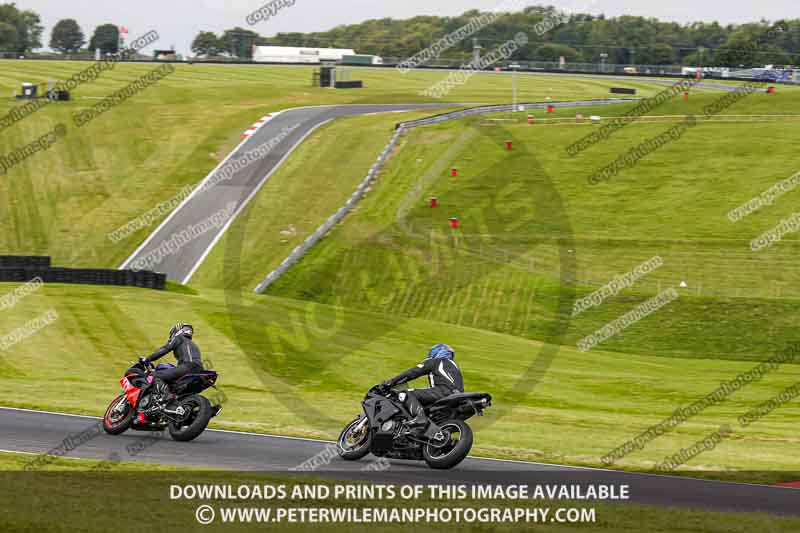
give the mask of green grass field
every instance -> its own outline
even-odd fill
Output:
[[[141,64],[123,64],[102,74],[96,81],[83,84],[73,94],[75,101],[51,105],[0,133],[0,153],[4,154],[34,140],[60,123],[70,126],[67,136],[47,152],[38,154],[15,168],[0,181],[0,226],[7,228],[0,237],[0,248],[15,253],[50,253],[58,264],[118,267],[148,234],[144,229],[114,246],[106,235],[161,202],[171,199],[188,184],[199,183],[240,140],[240,134],[265,113],[292,107],[342,103],[398,103],[436,101],[418,94],[447,74],[433,71],[413,72],[401,77],[392,69],[352,69],[352,75],[364,78],[366,89],[359,91],[336,91],[311,87],[312,67],[177,65],[175,73],[79,130],[72,124],[71,115],[120,89],[155,67]],[[40,61],[3,61],[0,65],[0,91],[9,95],[25,81],[44,83],[49,79],[62,80],[91,65],[87,62]],[[605,96],[612,83],[574,78],[559,80],[520,77],[520,98],[537,102],[550,95],[559,99]],[[453,91],[443,102],[502,102],[511,97],[511,77],[489,74],[473,77],[470,83]],[[20,104],[8,97],[0,102],[0,115]],[[653,94],[659,87],[633,82],[644,95]]]
[[[720,382],[752,368],[752,362],[703,359],[654,358],[641,354],[598,351],[583,354],[573,347],[562,347],[532,393],[527,394],[522,376],[536,375],[538,356],[546,351],[540,342],[479,329],[419,319],[404,320],[389,315],[281,298],[243,295],[235,302],[225,292],[208,290],[196,295],[148,292],[144,299],[141,290],[49,285],[19,303],[12,314],[1,317],[0,330],[8,331],[52,308],[58,313],[58,321],[2,355],[0,405],[61,410],[99,415],[119,392],[118,378],[135,356],[163,342],[164,310],[194,324],[204,353],[222,375],[220,385],[230,400],[215,427],[264,432],[332,438],[358,412],[360,399],[367,387],[411,365],[432,339],[455,339],[468,388],[491,391],[497,403],[484,418],[475,418],[476,454],[600,466],[600,457],[624,441],[716,388]],[[793,431],[798,410],[791,404],[730,439],[687,467],[691,471],[773,471],[766,480],[784,480],[780,471],[800,471],[793,449],[797,446]],[[800,379],[800,368],[789,364],[713,407],[619,463],[621,467],[649,470],[655,463],[706,436],[724,422],[734,424],[739,415]]]
[[[262,297],[249,294],[255,284],[350,194],[390,136],[394,122],[420,113],[346,119],[322,127],[291,156],[215,249],[188,287],[160,293],[131,289],[50,285],[0,314],[0,331],[10,331],[51,308],[59,314],[56,323],[0,355],[0,404],[100,414],[118,391],[118,377],[135,357],[163,343],[167,325],[178,320],[195,323],[202,350],[222,374],[221,385],[230,399],[218,427],[332,438],[356,412],[365,389],[417,362],[435,340],[455,344],[469,389],[491,391],[496,403],[486,418],[476,420],[476,454],[596,466],[605,453],[797,340],[797,274],[790,261],[798,241],[794,235],[757,255],[748,249],[748,241],[789,215],[795,191],[734,225],[725,213],[794,172],[796,116],[800,92],[782,87],[777,96],[752,95],[725,112],[731,115],[774,115],[758,121],[706,122],[608,182],[591,188],[585,178],[635,144],[668,128],[671,123],[635,123],[574,159],[564,149],[594,126],[540,121],[531,127],[519,115],[476,118],[410,131],[359,208]],[[201,178],[238,142],[240,132],[261,114],[288,107],[325,103],[423,101],[416,93],[444,74],[426,71],[402,77],[390,70],[356,71],[368,84],[364,92],[335,92],[310,88],[311,68],[179,66],[177,73],[0,178],[4,253],[48,253],[58,265],[116,266],[140,243],[146,230],[114,246],[105,235]],[[798,404],[792,402],[688,464],[682,471],[703,474],[757,481],[782,480],[800,468],[796,455]],[[644,471],[800,380],[800,366],[786,365],[617,463],[622,468]],[[5,152],[145,72],[146,66],[126,64],[76,92],[76,102],[50,107],[0,135]],[[585,354],[576,348],[577,342],[655,294],[686,280],[679,299]],[[603,97],[618,81],[520,76],[521,100]],[[570,320],[571,302],[656,254],[664,258],[664,266],[600,306]],[[507,102],[511,79],[489,74],[477,77],[449,96],[452,102]],[[21,81],[49,75],[64,77],[85,64],[2,62],[0,80],[9,90]],[[697,114],[720,93],[694,90],[688,103],[678,98],[653,111],[653,116]],[[580,111],[607,117],[625,112],[628,104]],[[363,145],[363,155],[342,158],[343,151]],[[450,232],[447,218],[458,215],[462,229]],[[561,108],[552,117],[569,118],[577,111]],[[438,210],[426,206],[432,194],[441,200]],[[639,84],[644,96],[663,88]],[[515,139],[515,151],[502,148],[506,139]],[[449,178],[449,167],[459,166],[459,177]]]
[[[573,160],[565,152],[565,147],[590,131],[592,127],[495,123],[472,119],[411,131],[374,192],[351,218],[273,287],[272,294],[366,308],[403,316],[418,316],[543,340],[555,321],[563,321],[558,280],[573,279],[579,298],[653,256],[662,257],[664,265],[618,296],[572,320],[565,337],[571,345],[658,291],[687,282],[680,302],[609,341],[605,348],[615,351],[698,358],[763,360],[793,338],[798,280],[790,258],[798,243],[796,234],[761,252],[751,252],[748,242],[792,213],[793,192],[735,224],[727,220],[727,212],[796,172],[792,164],[794,122],[780,120],[746,125],[749,135],[739,135],[742,124],[706,122],[605,184],[589,187],[585,178],[630,147],[665,130],[670,124],[632,124]],[[713,97],[697,96],[684,112],[701,110]],[[462,229],[451,235],[446,219],[459,215]],[[796,103],[797,93],[780,101],[777,111]],[[507,152],[502,145],[505,139],[516,139],[517,151]],[[426,198],[438,195],[441,208],[428,209]],[[452,165],[461,168],[460,176],[452,179],[446,172]],[[752,96],[757,108],[767,96]],[[448,306],[430,306],[433,301],[448,301]],[[768,151],[773,156],[763,161],[761,154]],[[730,112],[754,111],[746,107]]]

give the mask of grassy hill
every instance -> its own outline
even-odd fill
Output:
[[[292,156],[208,258],[190,287],[169,292],[49,285],[0,315],[0,331],[7,332],[52,308],[59,320],[0,356],[0,404],[100,414],[118,391],[118,377],[135,357],[162,343],[169,324],[178,320],[194,322],[203,352],[223,375],[221,383],[231,401],[216,424],[236,429],[331,438],[358,411],[360,396],[371,385],[416,363],[434,340],[455,344],[469,388],[490,391],[497,401],[489,416],[476,421],[476,452],[487,455],[595,465],[611,449],[796,340],[798,296],[790,255],[798,244],[793,237],[754,255],[747,242],[790,214],[794,192],[734,225],[725,214],[794,171],[796,116],[797,91],[782,88],[776,96],[754,95],[726,111],[736,120],[704,123],[608,182],[591,188],[585,178],[642,139],[659,134],[685,113],[698,113],[719,94],[696,90],[688,103],[677,98],[652,113],[677,118],[633,124],[574,159],[564,149],[593,126],[555,121],[527,125],[522,117],[477,118],[411,131],[362,204],[264,297],[249,294],[255,284],[347,196],[388,138],[399,115],[341,120],[320,129]],[[144,231],[113,247],[105,234],[202,178],[237,141],[240,132],[262,113],[293,106],[324,103],[421,101],[416,93],[443,73],[415,72],[404,77],[387,70],[360,71],[368,86],[362,93],[338,92],[310,88],[310,68],[186,66],[170,77],[0,178],[0,223],[5,227],[0,248],[11,253],[49,253],[58,264],[116,266],[144,238]],[[772,470],[768,475],[746,474],[748,479],[781,479],[779,471],[800,470],[795,459],[797,404],[789,404],[688,465],[690,470]],[[786,365],[619,462],[625,468],[646,469],[799,381],[800,366]],[[52,107],[2,133],[0,149],[9,150],[148,70],[144,65],[124,65],[76,93],[76,102]],[[660,291],[687,281],[679,299],[585,354],[576,348],[578,341]],[[616,81],[521,76],[522,100],[602,97]],[[656,254],[665,265],[600,306],[571,319],[573,301]],[[450,95],[453,101],[506,101],[511,79],[486,73]],[[3,62],[8,86],[52,71],[63,77],[84,65]],[[623,113],[628,105],[581,111],[606,116]],[[458,215],[462,229],[452,233],[447,218]],[[570,118],[575,110],[560,110],[549,118]],[[433,194],[441,200],[436,211],[426,205]],[[354,146],[365,147],[359,156],[345,155]],[[503,149],[507,139],[514,139],[514,151]],[[647,96],[660,88],[640,85]]]
[[[477,454],[599,466],[599,457],[646,428],[714,390],[720,382],[753,368],[752,362],[680,359],[596,350],[586,354],[566,345],[543,367],[549,347],[539,342],[474,328],[421,319],[404,320],[389,315],[280,298],[243,295],[236,302],[225,292],[208,290],[195,295],[127,289],[48,285],[20,302],[11,314],[0,315],[0,331],[8,331],[52,308],[58,313],[57,321],[0,356],[0,405],[100,414],[119,392],[118,378],[132,360],[164,342],[168,323],[177,319],[193,322],[204,357],[222,374],[220,385],[230,399],[215,426],[242,430],[332,438],[359,410],[359,402],[368,387],[414,364],[434,339],[451,340],[456,346],[468,389],[491,391],[497,404],[482,418],[475,419]],[[772,471],[765,479],[781,479],[780,471],[800,471],[793,449],[798,445],[793,433],[799,407],[791,404],[743,431],[690,465],[690,469]],[[723,422],[735,423],[736,417],[800,379],[800,367],[786,365],[694,418],[619,463],[626,468],[643,469],[704,437]]]
[[[672,122],[634,123],[574,159],[565,153],[565,147],[592,130],[592,126],[560,123],[532,125],[472,119],[411,131],[373,192],[354,215],[271,289],[271,294],[365,308],[394,315],[420,317],[498,331],[544,341],[558,324],[569,323],[562,340],[571,345],[661,290],[687,282],[679,301],[607,342],[603,349],[669,356],[761,360],[781,347],[797,325],[798,270],[790,262],[797,245],[797,235],[787,235],[781,243],[760,252],[750,251],[749,241],[791,215],[795,190],[735,224],[726,213],[796,172],[793,164],[795,117],[775,117],[760,122],[704,121],[682,138],[645,158],[637,166],[598,186],[587,185],[587,177],[643,140],[664,132]],[[663,259],[664,265],[606,303],[569,321],[573,306],[563,304],[567,286],[580,298],[655,255]],[[794,90],[780,100],[756,94],[728,114],[762,114],[768,102],[773,115],[789,113],[799,94]],[[697,95],[689,103],[675,102],[658,110],[659,115],[698,112],[715,97]],[[452,215],[460,217],[461,229],[451,233],[447,221]],[[440,208],[428,208],[427,197],[438,196]],[[515,151],[504,150],[506,139],[515,139]],[[452,165],[460,168],[459,177],[448,176]],[[607,115],[614,107],[589,111]]]
[[[240,140],[240,133],[264,114],[291,107],[341,103],[396,103],[434,101],[418,94],[447,75],[443,72],[423,71],[400,76],[394,69],[351,69],[354,78],[363,78],[366,88],[358,91],[337,91],[311,87],[312,67],[197,65],[176,65],[176,72],[80,129],[72,125],[72,114],[96,104],[98,100],[126,86],[155,67],[144,64],[121,64],[73,92],[74,101],[50,105],[0,133],[0,154],[5,154],[34,140],[61,122],[68,126],[67,135],[47,152],[38,153],[0,179],[0,249],[16,253],[50,253],[58,264],[118,267],[148,234],[145,229],[115,245],[106,234],[178,194],[186,185],[200,182]],[[48,79],[64,80],[92,64],[87,62],[45,61],[3,61],[0,65],[0,91],[9,96],[23,82],[46,83]],[[519,77],[520,98],[527,100],[562,99],[605,96],[614,83],[576,78],[558,80],[536,77]],[[473,77],[468,84],[457,88],[443,101],[458,102],[506,102],[511,96],[511,78],[488,73]],[[0,99],[0,116],[21,104],[10,98]],[[659,88],[650,84],[632,83],[643,95],[652,94]],[[355,139],[379,139],[371,133],[354,133]]]

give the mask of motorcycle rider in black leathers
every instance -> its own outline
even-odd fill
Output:
[[[194,331],[191,324],[177,323],[170,329],[168,342],[160,348],[147,357],[140,357],[139,363],[150,363],[160,358],[172,351],[177,361],[177,366],[173,368],[158,370],[153,373],[154,380],[152,384],[155,388],[157,397],[164,400],[167,390],[167,384],[172,382],[187,374],[194,372],[203,372],[203,368],[200,350],[192,339]]]
[[[455,393],[464,392],[463,378],[460,370],[454,361],[455,353],[451,347],[445,344],[437,344],[430,351],[426,359],[418,365],[381,384],[382,388],[389,388],[400,385],[428,374],[431,387],[426,389],[410,389],[399,394],[399,398],[414,417],[408,425],[424,427],[428,426],[430,421],[424,412],[423,407],[434,403],[438,400]]]

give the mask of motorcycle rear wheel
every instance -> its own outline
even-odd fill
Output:
[[[444,438],[436,446],[429,444],[424,445],[422,450],[424,460],[432,469],[449,469],[455,467],[468,455],[473,443],[473,431],[463,420],[453,419],[439,425]]]
[[[128,401],[125,395],[120,395],[109,405],[103,418],[103,428],[105,432],[111,435],[118,435],[124,432],[130,428],[134,418],[135,411]],[[120,406],[123,401],[126,406],[126,411],[122,415],[115,410]]]
[[[337,441],[337,445],[339,454],[343,459],[353,461],[361,459],[369,453],[371,445],[371,436],[369,423],[364,417],[360,416],[347,425],[341,433]],[[361,432],[353,433],[361,422],[364,422]]]
[[[182,422],[178,423],[170,421],[168,427],[169,432],[174,441],[187,442],[198,437],[206,428],[213,415],[212,407],[208,399],[200,395],[193,395],[181,400],[180,405],[185,409],[189,410],[187,416]]]

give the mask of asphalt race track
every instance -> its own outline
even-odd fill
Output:
[[[571,467],[525,462],[470,458],[451,471],[433,471],[422,463],[391,460],[389,469],[382,471],[363,470],[374,458],[368,457],[358,462],[347,462],[334,457],[328,465],[314,471],[314,476],[384,483],[466,484],[475,483],[510,484],[574,484],[583,486],[605,484],[629,484],[630,502],[636,503],[747,512],[764,512],[776,514],[800,516],[800,489],[701,480],[679,477],[629,473],[608,470]],[[125,462],[130,460],[187,466],[291,474],[291,469],[327,449],[331,442],[213,430],[209,430],[191,443],[176,443],[166,435],[133,457],[126,451],[128,447],[159,434],[130,432],[114,437],[102,433],[68,453],[67,457],[104,459],[116,452]],[[34,454],[44,453],[58,446],[68,437],[98,424],[98,418],[0,407],[0,450]]]
[[[198,187],[145,241],[119,268],[132,268],[140,260],[172,238],[173,234],[180,233],[191,225],[197,225],[232,204],[235,210],[227,223],[232,221],[264,184],[270,176],[305,138],[318,127],[333,119],[348,116],[426,109],[440,109],[444,107],[455,107],[459,104],[367,104],[324,106],[289,109],[278,114],[244,142],[227,159],[234,160],[268,142],[272,147],[268,154],[256,162],[233,173],[231,177],[203,190]],[[186,283],[227,228],[223,225],[206,232],[182,246],[178,251],[163,258],[151,269],[166,274],[169,279]]]

